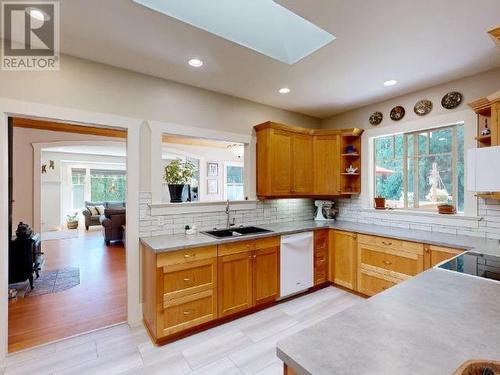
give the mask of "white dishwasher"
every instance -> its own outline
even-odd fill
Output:
[[[282,298],[308,289],[313,286],[313,232],[305,232],[296,234],[281,236],[280,263],[280,298]]]

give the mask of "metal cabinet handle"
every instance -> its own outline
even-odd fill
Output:
[[[196,254],[194,253],[190,254],[184,254],[184,257],[187,258],[195,257]]]
[[[384,260],[383,263],[386,265],[391,265],[392,263],[392,262]]]
[[[184,278],[184,280],[183,278],[184,282],[188,282],[192,280],[189,278]]]
[[[192,310],[186,310],[188,311],[184,311],[183,314],[183,315],[187,316],[185,315],[189,315],[194,311]]]
[[[382,241],[383,244],[387,246],[393,245],[392,244],[392,242],[390,242]]]

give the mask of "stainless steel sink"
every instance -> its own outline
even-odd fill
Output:
[[[235,227],[235,228],[207,231],[201,232],[215,238],[220,238],[235,237],[251,235],[256,234],[269,233],[273,231],[253,226],[249,226],[245,227]]]

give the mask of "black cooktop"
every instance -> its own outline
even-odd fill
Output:
[[[457,272],[500,281],[500,257],[483,254],[473,253],[465,253],[458,256],[439,266],[441,268]]]

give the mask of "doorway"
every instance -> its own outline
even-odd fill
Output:
[[[8,310],[8,340],[9,352],[17,351],[127,321],[127,278],[124,241],[126,230],[126,191],[127,162],[126,147],[126,130],[14,117],[9,119],[9,231],[14,235],[19,221],[28,224],[33,231],[33,239],[41,241],[41,256],[37,278],[35,273],[32,290],[29,281],[16,279],[9,280],[10,293],[16,296],[9,300]],[[9,260],[9,276],[11,267],[19,267]]]

